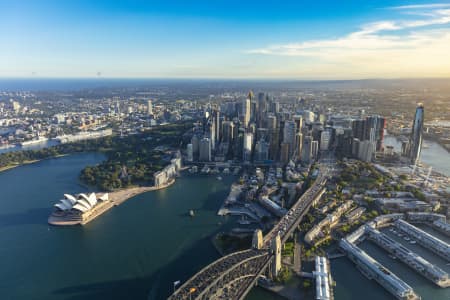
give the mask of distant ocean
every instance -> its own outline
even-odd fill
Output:
[[[171,88],[190,87],[212,89],[240,89],[247,90],[251,88],[263,91],[267,90],[288,89],[343,89],[380,88],[384,89],[395,88],[409,88],[415,91],[419,86],[421,91],[426,88],[438,88],[449,92],[450,78],[430,79],[374,79],[352,80],[305,80],[283,79],[225,79],[213,78],[215,79],[187,78],[143,78],[139,79],[111,78],[66,78],[62,79],[52,78],[0,78],[0,91],[76,91],[86,89],[111,88],[151,88],[158,87]]]
[[[126,87],[135,87],[154,84],[159,84],[163,82],[163,80],[157,79],[105,79],[101,78],[79,79],[65,79],[43,78],[13,79],[0,78],[0,91],[72,91],[86,89],[103,88]]]

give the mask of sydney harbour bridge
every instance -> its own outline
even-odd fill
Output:
[[[246,250],[233,253],[223,257],[204,267],[181,286],[167,299],[172,300],[190,300],[194,299],[198,300],[215,299],[243,299],[256,283],[259,276],[266,273],[277,274],[281,265],[281,247],[294,232],[304,216],[315,201],[318,201],[324,192],[328,174],[328,166],[325,164],[319,164],[319,174],[312,186],[303,194],[284,216],[265,237],[255,244],[255,238],[251,249]]]

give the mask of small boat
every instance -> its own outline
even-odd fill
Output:
[[[390,258],[394,260],[396,260],[396,257],[392,255],[389,255]]]
[[[416,241],[412,240],[408,243],[412,244],[416,244]]]
[[[410,239],[410,238],[406,236],[405,235],[404,240],[409,241]]]
[[[218,181],[222,180],[222,177],[221,176],[217,176],[217,180],[220,180]]]
[[[189,213],[190,216],[193,217],[195,216],[194,210],[190,210]]]

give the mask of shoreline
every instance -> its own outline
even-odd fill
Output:
[[[114,204],[114,206],[117,206],[123,203],[129,199],[133,197],[146,192],[160,190],[169,187],[175,183],[175,179],[170,180],[170,181],[163,185],[158,187],[152,186],[132,187],[115,191],[107,193],[109,194],[109,198]]]
[[[25,161],[21,163],[14,164],[3,167],[0,167],[0,173],[5,171],[13,169],[18,167],[36,163],[39,162],[50,159],[58,158],[70,155],[71,154],[60,154],[58,155],[46,158],[35,160]]]
[[[60,226],[85,225],[103,214],[108,211],[112,208],[121,204],[137,195],[141,194],[146,192],[159,190],[164,189],[169,187],[175,183],[175,179],[172,179],[165,184],[157,187],[153,186],[136,187],[132,187],[115,191],[108,193],[110,200],[99,206],[96,206],[90,211],[86,218],[82,218],[78,221],[69,221],[64,217],[55,217],[52,212],[49,217],[48,220],[49,225]]]

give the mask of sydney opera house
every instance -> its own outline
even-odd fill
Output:
[[[85,224],[108,209],[113,206],[113,202],[109,201],[108,194],[99,194],[93,193],[89,194],[81,193],[77,195],[64,194],[64,198],[54,205],[54,209],[48,220],[49,224],[56,225],[66,225]]]

